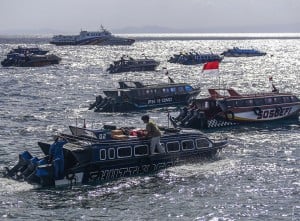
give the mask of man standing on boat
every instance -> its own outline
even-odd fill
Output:
[[[50,147],[49,152],[49,163],[52,163],[54,168],[54,173],[55,179],[62,179],[64,175],[64,158],[63,149],[63,145],[67,143],[68,142],[64,139],[60,137],[57,137],[54,142]]]
[[[161,133],[159,129],[156,124],[152,121],[148,121],[150,120],[150,117],[147,115],[145,115],[141,118],[144,123],[146,123],[146,127],[147,133],[145,137],[146,138],[151,138],[150,150],[150,154],[153,155],[154,155],[155,151],[156,146],[158,151],[161,154],[165,153],[165,151],[163,147],[161,146],[160,141]]]

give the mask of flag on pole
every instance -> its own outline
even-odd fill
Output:
[[[207,74],[214,75],[218,75],[219,73],[219,61],[211,61],[213,62],[208,62],[203,65],[202,73]]]

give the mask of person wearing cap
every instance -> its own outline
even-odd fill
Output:
[[[141,119],[146,125],[146,132],[147,130],[146,138],[150,138],[151,139],[150,148],[150,153],[152,156],[155,152],[156,147],[157,149],[160,154],[165,153],[165,151],[163,147],[161,146],[160,141],[161,133],[159,129],[156,124],[152,121],[150,121],[150,117],[147,115],[143,115]]]

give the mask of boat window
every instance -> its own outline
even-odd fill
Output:
[[[192,91],[192,87],[188,85],[186,86],[185,87],[185,91],[188,92]]]
[[[253,106],[253,100],[251,99],[247,99],[249,100],[245,100],[245,106]]]
[[[257,105],[264,105],[264,99],[262,98],[258,98],[254,100],[254,104]]]
[[[235,106],[238,107],[244,107],[245,105],[245,100],[236,100],[235,102]]]
[[[170,88],[170,91],[173,93],[177,92],[176,91],[176,89],[177,88],[174,87]]]
[[[115,149],[113,148],[109,148],[108,153],[108,158],[110,159],[114,159],[115,157]]]
[[[292,102],[296,102],[300,100],[295,96],[292,96],[290,97]]]
[[[190,150],[194,149],[194,144],[193,140],[185,140],[181,142],[183,152],[185,150]]]
[[[106,158],[106,150],[104,149],[100,149],[100,160],[105,160]]]
[[[268,97],[266,98],[265,99],[265,104],[272,104],[273,102],[273,101],[272,97]]]
[[[234,103],[231,99],[230,101],[226,101],[227,108],[228,107],[231,108],[229,107],[234,107]]]
[[[169,88],[163,88],[163,93],[169,93]]]
[[[283,97],[283,99],[284,103],[288,103],[291,102],[290,97]]]
[[[143,94],[143,90],[138,90],[137,93],[138,91],[138,96],[142,96]]]
[[[210,147],[210,143],[209,140],[203,138],[201,139],[197,139],[196,142],[196,148],[199,149],[206,148]]]
[[[283,101],[282,97],[274,97],[273,100],[274,104],[284,103],[283,102]]]
[[[178,87],[178,92],[183,92],[184,90],[184,88],[182,87]]]
[[[148,155],[148,146],[146,145],[137,145],[139,146],[134,146],[134,155],[137,156],[141,156]]]
[[[120,158],[131,157],[132,155],[132,151],[131,146],[127,146],[125,147],[119,147],[117,148],[118,158]]]
[[[170,152],[178,152],[180,148],[179,142],[175,141],[177,142],[168,142],[167,145],[167,151]]]

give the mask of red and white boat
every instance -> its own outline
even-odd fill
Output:
[[[291,93],[280,93],[273,84],[273,91],[269,93],[249,94],[241,95],[233,89],[208,89],[210,96],[206,98],[193,100],[191,104],[181,110],[179,115],[176,118],[170,117],[171,122],[176,126],[200,129],[211,128],[234,125],[239,124],[261,122],[269,122],[289,118],[298,118],[300,110],[300,99]],[[227,92],[228,93],[223,95],[219,91]]]

